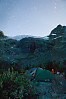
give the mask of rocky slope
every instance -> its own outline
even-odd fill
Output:
[[[63,26],[59,25],[54,29],[52,30],[49,36],[46,37],[49,39],[45,39],[43,36],[43,38],[29,37],[26,38],[26,37],[19,40],[17,40],[14,38],[9,38],[5,36],[4,37],[2,30],[0,33],[0,68],[3,69],[7,68],[11,66],[14,66],[12,67],[16,66],[16,69],[22,70],[20,69],[23,67],[27,68],[26,69],[28,68],[35,67],[39,66],[45,68],[43,67],[48,67],[46,68],[50,67],[49,69],[53,68],[58,69],[59,67],[60,66],[65,68],[66,62],[65,63],[66,59],[66,45],[65,47],[66,43],[66,26]]]

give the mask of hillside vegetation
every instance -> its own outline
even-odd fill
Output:
[[[58,25],[57,27],[53,29],[48,37],[48,39],[42,38],[30,37],[26,37],[19,40],[7,37],[7,35],[6,37],[2,31],[0,31],[0,98],[3,99],[41,99],[40,97],[44,97],[47,96],[47,99],[49,97],[53,98],[57,96],[51,96],[55,94],[53,91],[55,91],[58,98],[57,92],[62,93],[60,94],[64,93],[64,83],[61,83],[65,80],[64,77],[58,76],[56,74],[55,78],[52,83],[40,82],[39,85],[33,80],[32,82],[29,78],[29,77],[30,76],[25,73],[25,70],[28,70],[35,67],[42,67],[43,69],[47,69],[51,71],[51,70],[53,67],[55,72],[60,71],[58,72],[62,72],[60,73],[65,72],[66,73],[66,26],[64,26]],[[59,89],[59,85],[60,87],[60,91],[58,91]],[[64,79],[64,80],[61,80],[61,78]],[[66,74],[64,75],[66,78]],[[37,84],[38,86],[35,85]],[[58,82],[58,86],[57,84]],[[50,93],[49,91],[50,89]],[[61,96],[63,97],[65,96]],[[60,99],[59,97],[58,99]],[[63,99],[65,98],[61,98]],[[51,86],[52,85],[54,86]],[[38,97],[39,95],[39,98]]]
[[[48,37],[50,38],[47,40],[46,40],[42,38],[27,37],[26,39],[26,37],[18,41],[16,39],[12,39],[5,36],[4,35],[4,34],[1,30],[0,33],[0,67],[1,71],[5,69],[9,69],[7,68],[13,66],[14,69],[20,71],[21,69],[21,68],[25,67],[23,68],[28,69],[34,67],[38,67],[38,66],[43,68],[47,68],[47,69],[51,70],[51,68],[54,68],[57,72],[57,70],[62,72],[63,71],[64,71],[66,64],[66,26],[63,26],[59,25],[54,29],[53,29]]]

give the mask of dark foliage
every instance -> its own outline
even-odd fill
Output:
[[[23,74],[23,72],[20,74],[17,73],[19,72],[13,71],[13,68],[12,68],[11,72],[9,67],[8,71],[6,71],[1,74],[0,75],[0,98],[3,99],[36,99],[37,97],[37,92],[35,87],[35,83],[31,82],[27,76],[27,74]]]

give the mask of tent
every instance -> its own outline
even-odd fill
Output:
[[[29,79],[33,80],[34,79],[37,68],[31,68],[30,70],[26,70],[25,73],[27,73],[27,74],[29,78]]]
[[[35,75],[35,80],[38,81],[43,81],[51,79],[53,79],[54,75],[51,71],[47,70],[43,70],[42,68],[37,68]]]
[[[44,69],[37,67],[39,68],[33,68],[27,71],[27,75],[28,74],[30,79],[32,80],[35,79],[37,81],[50,81],[48,80],[53,79],[54,75],[51,71],[47,70],[42,70]]]

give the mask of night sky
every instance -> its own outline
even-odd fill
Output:
[[[62,25],[66,25],[66,0],[0,0],[0,30],[2,30],[3,31],[5,35],[9,36],[24,35],[42,36],[46,36],[46,35],[50,34],[51,30],[56,27],[56,26],[60,24]]]

